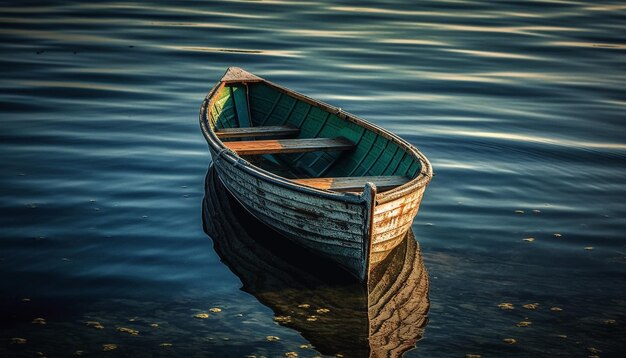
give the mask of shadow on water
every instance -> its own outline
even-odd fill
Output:
[[[411,231],[400,245],[382,262],[373,268],[367,286],[361,284],[333,263],[312,255],[306,250],[293,244],[255,219],[230,195],[217,176],[213,167],[210,167],[205,181],[205,198],[203,202],[203,224],[205,232],[214,239],[214,247],[224,264],[239,277],[243,285],[242,290],[249,293],[274,312],[274,319],[278,324],[298,331],[321,353],[327,355],[342,354],[347,357],[396,357],[415,347],[416,342],[422,337],[427,321],[429,279],[416,241]]]

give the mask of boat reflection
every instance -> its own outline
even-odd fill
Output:
[[[242,290],[255,296],[260,302],[274,311],[274,320],[284,326],[297,330],[323,355],[341,354],[345,357],[397,357],[415,347],[416,342],[422,337],[429,307],[428,291],[429,281],[418,246],[412,232],[381,262],[371,269],[367,286],[361,284],[331,261],[326,261],[295,245],[255,219],[229,194],[211,167],[206,177],[203,207],[203,223],[205,232],[213,239],[215,249],[221,259],[242,281]]]

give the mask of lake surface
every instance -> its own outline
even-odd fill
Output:
[[[273,309],[242,288],[242,279],[221,261],[202,225],[204,182],[211,160],[197,122],[203,97],[229,66],[239,66],[279,84],[335,105],[392,131],[416,145],[432,162],[436,175],[426,192],[413,228],[430,281],[428,321],[421,340],[405,357],[591,356],[618,356],[626,350],[626,71],[626,6],[620,1],[422,1],[409,5],[404,1],[233,1],[199,2],[3,2],[0,15],[0,357],[31,357],[40,352],[49,357],[65,357],[82,350],[86,356],[273,357],[292,351],[305,358],[324,354],[299,330],[275,323]],[[103,344],[117,344],[115,351],[103,352]],[[208,319],[193,318],[200,312],[209,312]],[[498,307],[509,302],[513,310]]]

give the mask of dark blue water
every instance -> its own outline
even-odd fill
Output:
[[[626,124],[626,6],[620,1],[419,1],[255,1],[120,2],[2,2],[0,14],[0,356],[69,356],[79,349],[89,356],[279,356],[294,350],[303,358],[318,355],[314,348],[299,348],[309,343],[298,331],[274,323],[272,310],[241,289],[241,280],[222,264],[201,224],[204,178],[211,161],[197,121],[200,102],[228,66],[237,66],[363,117],[404,137],[427,155],[436,171],[413,227],[430,274],[430,319],[421,342],[405,356],[581,356],[619,356],[626,348]],[[223,310],[202,321],[192,316],[213,307]],[[115,330],[120,327],[137,329],[138,337]],[[102,344],[118,344],[116,351],[102,353]],[[514,310],[500,310],[500,303],[513,303]],[[87,321],[99,321],[103,329],[87,326]],[[266,335],[280,336],[279,342],[267,342]],[[26,344],[13,343],[13,338],[26,338]],[[527,303],[538,303],[535,309],[522,308]],[[44,317],[46,324],[30,323]]]

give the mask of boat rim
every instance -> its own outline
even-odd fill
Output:
[[[203,134],[208,143],[218,156],[223,158],[254,176],[261,179],[272,179],[274,183],[298,191],[341,201],[362,202],[365,195],[355,194],[315,188],[293,182],[281,176],[261,168],[252,164],[229,149],[222,142],[208,124],[209,109],[212,104],[215,94],[227,84],[234,83],[263,83],[279,91],[336,115],[340,118],[352,122],[376,133],[406,148],[421,165],[421,169],[419,175],[404,184],[390,190],[381,193],[377,193],[375,198],[376,204],[382,204],[404,196],[427,185],[434,175],[431,164],[424,154],[416,147],[399,136],[379,126],[339,108],[300,93],[249,73],[237,67],[229,67],[221,79],[209,92],[202,103],[200,111],[200,123]],[[250,76],[232,79],[228,75],[234,71],[240,71]]]

